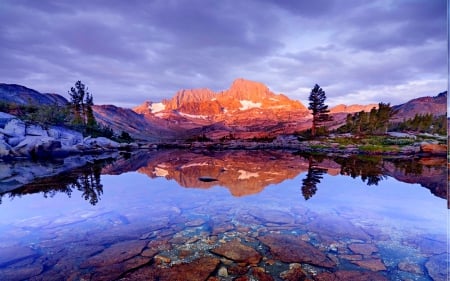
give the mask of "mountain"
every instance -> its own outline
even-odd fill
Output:
[[[216,139],[233,135],[237,138],[248,138],[274,136],[280,133],[290,133],[308,128],[306,124],[302,121],[309,117],[309,112],[305,106],[298,101],[291,100],[284,95],[271,92],[264,84],[240,78],[234,81],[229,89],[216,93],[209,89],[179,90],[172,99],[156,103],[147,101],[132,110],[142,115],[153,122],[158,122],[162,119],[171,121],[165,124],[168,129],[188,137],[198,136],[203,134],[210,138]]]
[[[38,105],[42,104],[49,105],[53,104],[64,105],[68,103],[68,100],[61,96],[57,94],[52,94],[48,93],[44,94],[40,93],[39,92],[20,85],[0,83],[0,99],[1,101],[14,103],[22,105],[29,104],[33,104]]]
[[[165,127],[147,119],[142,115],[130,109],[123,108],[112,105],[93,105],[94,116],[98,122],[109,127],[119,134],[123,131],[127,132],[135,138],[138,139],[153,141],[166,138],[172,138],[174,134],[164,128]]]
[[[433,97],[429,96],[416,98],[402,104],[393,106],[394,109],[399,112],[394,116],[395,120],[401,121],[405,119],[413,118],[417,114],[425,114],[430,113],[436,116],[445,115],[447,111],[447,90]]]
[[[346,114],[350,113],[354,113],[362,111],[369,112],[373,108],[378,108],[378,104],[358,105],[357,104],[351,105],[347,105],[341,104],[334,107],[330,108],[330,112],[331,114],[338,113],[346,113]]]
[[[264,84],[247,80],[241,78],[234,81],[229,90],[216,93],[209,89],[201,89],[179,90],[171,100],[164,100],[160,103],[153,103],[148,101],[134,109],[137,113],[159,116],[175,111],[179,115],[183,115],[201,119],[208,116],[216,120],[221,120],[227,117],[232,117],[236,114],[253,110],[262,111],[301,111],[306,114],[309,111],[300,102],[291,100],[282,94],[275,94],[268,89]]]
[[[257,138],[262,139],[275,137],[280,134],[289,134],[310,128],[312,117],[309,111],[300,101],[292,100],[282,94],[274,94],[265,84],[239,78],[232,83],[229,89],[218,92],[205,88],[179,90],[172,98],[157,102],[147,101],[132,109],[119,108],[113,105],[97,105],[93,107],[95,116],[99,123],[109,126],[117,133],[125,131],[131,134],[134,138],[153,141],[160,140],[179,140],[194,139],[205,136],[211,139],[218,140],[224,138],[251,139]],[[55,104],[63,105],[68,103],[67,99],[57,94],[43,94],[31,89],[18,85],[0,83],[0,101],[13,102],[20,104]],[[412,117],[416,114],[432,113],[436,115],[446,114],[447,91],[434,97],[425,97],[417,98],[403,104],[394,106],[398,113],[395,117],[398,121]],[[369,111],[378,104],[367,105],[339,105],[329,109],[335,120],[327,124],[332,128],[338,127],[344,123],[347,114],[362,111]]]

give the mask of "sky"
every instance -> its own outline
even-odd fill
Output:
[[[78,0],[0,0],[0,82],[23,85],[44,93],[58,93],[68,98],[68,91],[79,79],[87,86],[96,104],[113,104],[124,107],[134,107],[148,100],[155,102],[170,98],[180,89],[207,88],[217,92],[228,89],[237,77],[264,83],[272,92],[284,94],[307,105],[309,93],[317,82],[326,93],[328,105],[388,102],[393,106],[421,96],[434,96],[447,89],[448,72],[447,25],[447,0],[284,0],[155,0]]]

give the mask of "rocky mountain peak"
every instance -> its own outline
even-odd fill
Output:
[[[241,78],[237,78],[232,84],[229,90],[222,92],[222,95],[242,100],[259,101],[263,98],[267,98],[275,95],[270,91],[268,87],[262,83],[248,80]]]
[[[181,107],[183,104],[190,103],[196,103],[210,100],[214,98],[215,94],[212,90],[205,88],[202,88],[198,89],[185,89],[178,91],[174,97],[169,101],[170,107],[174,109]]]
[[[150,108],[151,108],[152,102],[150,101],[146,101],[140,105],[137,106],[132,109],[134,111],[139,114],[144,114],[151,113]]]

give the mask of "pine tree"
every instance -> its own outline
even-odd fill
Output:
[[[98,125],[95,119],[92,107],[94,105],[93,100],[93,96],[87,91],[87,87],[80,81],[75,82],[75,87],[71,87],[71,89],[69,92],[70,98],[70,102],[74,118],[71,124],[80,129],[83,129],[85,133],[87,132],[91,133],[97,129]]]
[[[80,82],[82,81],[78,81],[75,83],[75,87],[71,87],[70,91],[68,92],[70,97],[70,102],[71,104],[74,117],[73,120],[73,125],[78,126],[84,125],[82,110],[83,112],[82,107],[84,96],[85,86]]]
[[[85,109],[86,119],[86,125],[87,129],[91,131],[97,128],[97,123],[94,116],[92,106],[94,105],[93,100],[93,96],[88,93],[86,95],[85,103],[86,111]]]
[[[313,118],[312,123],[311,131],[312,137],[315,137],[317,130],[324,122],[333,120],[329,114],[328,105],[325,105],[326,95],[325,93],[319,85],[315,84],[314,88],[311,91],[309,98],[309,105],[308,109],[312,111]]]

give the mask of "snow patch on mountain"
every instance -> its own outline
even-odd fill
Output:
[[[149,108],[153,114],[154,113],[161,112],[161,111],[165,110],[165,105],[162,103],[152,103]]]
[[[249,100],[240,100],[241,106],[239,109],[242,110],[246,110],[254,108],[261,108],[262,103],[258,102],[256,103]]]
[[[197,115],[189,114],[181,112],[178,112],[178,114],[184,117],[192,118],[201,119],[207,119],[208,117],[209,116],[203,115]]]

